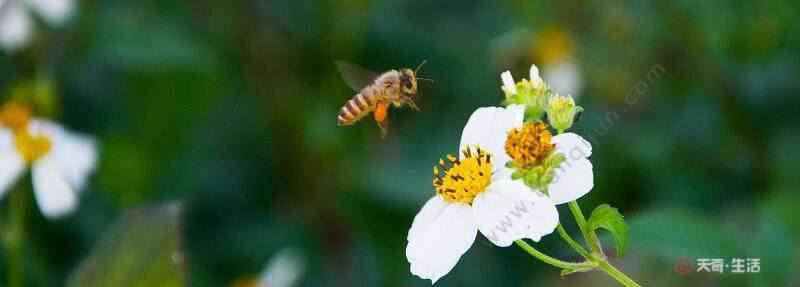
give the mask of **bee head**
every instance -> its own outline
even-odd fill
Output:
[[[410,69],[401,69],[400,72],[401,73],[400,77],[400,81],[401,87],[403,92],[410,95],[416,95],[417,91],[417,80],[416,75],[414,71]]]

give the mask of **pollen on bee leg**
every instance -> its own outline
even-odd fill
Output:
[[[374,111],[374,118],[377,122],[381,122],[385,121],[388,115],[388,104],[384,103],[378,103]]]

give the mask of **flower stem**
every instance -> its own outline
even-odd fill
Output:
[[[22,247],[24,232],[27,198],[26,190],[20,188],[9,192],[8,222],[6,222],[6,230],[3,242],[6,252],[8,260],[8,287],[20,287],[24,286],[24,261],[22,253]]]
[[[560,223],[557,226],[557,228],[558,232],[563,239],[574,249],[582,256],[587,259],[590,259],[590,255],[588,251],[576,241],[572,238]]]
[[[570,210],[571,211],[582,233],[584,238],[594,254],[596,254],[602,257],[606,257],[605,256],[596,233],[590,229],[584,216],[576,200],[568,203]]]
[[[563,261],[549,256],[540,252],[523,240],[516,240],[515,243],[522,249],[534,257],[546,263],[554,266],[560,268],[565,269],[576,270],[589,268],[596,267],[596,264],[587,261],[587,262],[576,263]]]
[[[625,274],[616,268],[612,265],[606,260],[601,260],[597,263],[599,264],[598,268],[602,270],[617,281],[624,286],[629,287],[642,287]]]
[[[570,209],[585,239],[592,249],[592,252],[587,259],[595,263],[599,269],[603,271],[624,286],[629,287],[640,287],[640,285],[608,262],[604,254],[598,238],[594,230],[590,229],[580,208],[576,201],[571,201],[569,204]],[[563,231],[559,230],[560,234]]]

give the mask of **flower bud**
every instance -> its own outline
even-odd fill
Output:
[[[572,96],[561,96],[556,94],[551,97],[548,103],[546,110],[550,124],[560,133],[562,133],[570,128],[573,124],[575,117],[583,111],[583,107],[576,106]]]
[[[540,76],[538,69],[535,65],[532,65],[530,71],[530,80],[523,79],[519,82],[515,82],[509,70],[501,74],[503,85],[501,88],[504,91],[505,97],[503,104],[507,106],[516,104],[525,105],[526,109],[525,117],[527,121],[539,121],[544,114],[547,103],[547,96],[548,88]]]

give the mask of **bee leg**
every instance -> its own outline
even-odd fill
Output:
[[[388,109],[389,105],[386,103],[378,103],[374,111],[373,115],[376,122],[381,130],[381,138],[385,138],[388,133]]]
[[[377,122],[377,123],[381,131],[381,138],[384,139],[385,139],[388,134],[388,120],[383,120],[385,121]]]
[[[420,109],[419,108],[411,98],[406,98],[406,100],[410,108],[415,111],[420,111]]]

